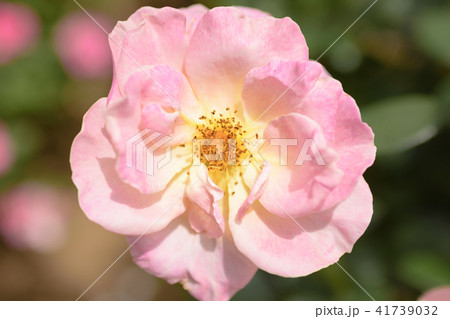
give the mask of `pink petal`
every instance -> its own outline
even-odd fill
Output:
[[[254,68],[263,66],[275,59],[298,60],[304,60],[308,58],[308,50],[303,36],[298,25],[288,18],[280,19],[269,17],[256,19],[247,17],[240,9],[231,7],[218,7],[207,12],[200,21],[193,35],[186,54],[185,69],[187,76],[201,104],[211,108],[223,109],[234,105],[240,98],[241,89],[247,72]]]
[[[332,193],[328,198],[324,206],[331,207],[349,196],[358,180],[368,167],[372,165],[375,159],[376,149],[374,142],[374,135],[370,127],[365,123],[361,121],[361,116],[358,108],[353,98],[343,92],[337,105],[335,131],[335,137],[332,146],[339,155],[337,165],[344,173],[343,179],[339,186],[334,189]]]
[[[106,113],[106,127],[118,155],[117,170],[123,180],[144,193],[155,193],[163,190],[173,177],[188,165],[190,153],[187,149],[178,147],[178,145],[187,141],[194,133],[192,126],[185,123],[179,114],[185,111],[178,108],[180,104],[188,108],[190,112],[196,112],[198,108],[197,103],[184,76],[180,73],[167,66],[156,66],[137,71],[131,76],[124,89],[124,97],[113,101],[109,104]],[[165,92],[152,80],[154,79],[165,84]],[[158,166],[166,159],[171,155],[170,159],[166,165]],[[149,167],[146,165],[154,165],[151,174],[147,174]],[[130,166],[130,153],[135,156],[134,161]],[[153,163],[145,163],[149,159],[150,155],[153,159]],[[166,153],[167,148],[172,146],[170,154]],[[155,149],[152,156],[147,152]]]
[[[167,146],[164,142],[166,141],[165,136],[160,137],[153,134],[157,133],[151,133],[142,138],[143,142],[138,142],[134,150],[130,147],[131,164],[125,153],[119,155],[115,167],[116,171],[122,180],[137,190],[144,194],[155,194],[166,189],[167,185],[181,172],[187,169],[190,163],[191,158],[188,150],[184,148]],[[148,146],[148,148],[142,147],[145,143],[146,138],[157,141]]]
[[[187,182],[187,174],[181,174],[175,178],[173,182],[169,184],[164,192],[149,195],[143,194],[122,181],[115,170],[115,152],[106,135],[104,127],[104,114],[106,107],[106,98],[103,98],[93,105],[85,116],[82,129],[72,145],[70,160],[73,174],[72,178],[78,189],[80,206],[86,214],[88,218],[111,231],[128,235],[139,235],[144,232],[155,232],[164,228],[167,224],[186,210],[184,202],[184,193]]]
[[[130,77],[123,91],[123,96],[110,100],[108,105],[107,118],[107,129],[112,138],[116,148],[119,150],[124,149],[127,139],[145,128],[156,131],[163,125],[168,127],[164,132],[158,132],[176,137],[175,127],[184,123],[177,115],[184,113],[184,117],[190,120],[189,116],[198,116],[202,112],[191,89],[189,84],[183,74],[167,66],[157,65],[139,70]],[[161,115],[155,119],[150,112],[155,111]],[[175,143],[182,143],[179,137]],[[157,83],[164,83],[164,87],[162,87]]]
[[[450,286],[442,286],[444,287],[440,287],[429,290],[419,297],[418,301],[450,301]]]
[[[113,55],[115,76],[118,85],[121,89],[130,75],[140,68],[151,65],[161,64],[168,65],[180,71],[182,70],[184,58],[189,38],[194,29],[191,25],[191,21],[187,22],[186,16],[182,11],[168,7],[159,9],[148,7],[144,7],[135,12],[126,22],[119,22],[110,35],[110,44]],[[192,14],[188,13],[192,20]]]
[[[185,15],[187,19],[187,26],[188,26],[187,30],[190,31],[190,26],[201,18],[201,16],[207,12],[208,8],[201,4],[194,4],[190,6],[185,8],[180,8],[180,12],[181,10]]]
[[[352,191],[358,179],[373,162],[375,157],[374,136],[369,126],[362,122],[359,110],[354,100],[344,92],[340,83],[331,77],[321,65],[315,62],[306,61],[300,62],[274,61],[268,65],[251,71],[247,76],[242,95],[244,107],[250,120],[254,121],[265,112],[259,121],[266,122],[280,115],[297,112],[314,120],[320,126],[329,146],[338,154],[338,167],[345,174],[339,186],[335,188],[323,206],[329,208],[348,197]],[[276,103],[272,105],[284,92],[286,92]],[[271,108],[266,110],[271,104]]]
[[[323,210],[323,204],[332,191],[341,181],[342,173],[336,166],[336,155],[333,150],[328,148],[326,141],[321,132],[321,128],[312,120],[299,114],[293,113],[277,118],[269,123],[264,133],[264,137],[267,141],[261,152],[262,156],[273,165],[273,170],[267,183],[265,191],[259,200],[268,211],[280,217],[286,217],[284,210],[288,210],[295,218]],[[290,139],[298,145],[288,145],[286,163],[283,162],[281,147],[277,145],[269,145],[276,139]],[[309,160],[305,159],[303,163],[297,161],[302,153],[309,155]],[[315,144],[310,146],[306,144],[309,138]],[[247,179],[245,184],[253,185],[254,181]]]
[[[298,105],[304,100],[307,95],[315,86],[319,78],[323,75],[324,69],[319,63],[307,61],[272,61],[267,65],[251,70],[246,76],[244,86],[242,92],[242,98],[244,109],[249,121],[258,121],[262,123],[266,123],[281,115],[288,114],[298,109]]]
[[[245,170],[243,177],[243,180],[251,181],[248,185],[253,185],[249,193],[244,202],[240,208],[237,214],[237,218],[240,219],[243,217],[253,203],[261,197],[266,189],[270,174],[272,170],[272,165],[266,161],[262,167],[261,171],[259,173],[253,165],[249,165]]]
[[[141,127],[149,128],[154,131],[162,133],[165,135],[169,135],[173,130],[177,120],[179,117],[179,112],[171,109],[164,108],[158,104],[154,103],[149,103],[143,107],[141,115],[142,116],[141,123]]]
[[[296,219],[296,223],[290,218],[281,218],[272,214],[260,205],[254,205],[250,211],[240,220],[235,217],[239,206],[238,201],[230,200],[230,215],[229,224],[236,247],[257,266],[263,270],[273,274],[288,277],[304,276],[335,263],[345,252],[350,252],[355,242],[365,231],[370,221],[372,214],[372,195],[366,182],[361,178],[350,197],[333,209]],[[241,190],[236,193],[243,197],[247,191],[241,186]]]
[[[232,7],[237,8],[243,12],[247,17],[252,18],[262,18],[271,16],[270,14],[254,8],[248,7],[238,6],[234,6]]]
[[[199,232],[205,232],[208,237],[214,238],[218,238],[222,236],[225,229],[225,225],[221,210],[219,206],[219,202],[223,197],[224,193],[212,180],[208,175],[208,171],[205,165],[201,164],[200,166],[193,165],[190,169],[190,175],[188,187],[186,191],[187,196],[193,204],[189,210],[189,218],[192,228]]]
[[[237,250],[229,234],[217,239],[211,238],[192,231],[186,218],[180,217],[163,230],[155,234],[145,236],[141,238],[132,246],[131,251],[134,261],[149,273],[166,280],[172,284],[179,282],[196,298],[202,300],[228,300],[251,280],[257,269],[248,259]],[[128,240],[131,245],[137,238],[129,236]]]

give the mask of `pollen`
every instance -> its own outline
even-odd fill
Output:
[[[196,125],[196,133],[193,141],[202,139],[202,143],[193,143],[194,147],[194,154],[199,154],[201,163],[205,164],[209,172],[225,172],[241,165],[245,158],[250,155],[242,140],[246,132],[243,128],[243,124],[235,117],[231,115],[230,108],[226,108],[230,116],[228,117],[220,113],[216,117],[216,111],[214,110],[207,115],[203,115],[199,117],[200,123]],[[212,160],[208,155],[214,155],[217,157]],[[211,143],[203,142],[204,141],[214,141]],[[216,141],[222,141],[219,143]]]

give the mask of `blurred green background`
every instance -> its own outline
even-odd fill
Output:
[[[339,263],[378,300],[416,300],[419,294],[433,287],[450,284],[450,2],[442,0],[379,0],[320,60],[332,75],[343,83],[344,90],[355,98],[361,109],[363,120],[369,123],[375,132],[378,151],[377,160],[365,175],[374,195],[374,215],[368,230],[356,244],[352,253],[343,256]],[[73,1],[23,0],[40,15],[42,26],[41,39],[32,51],[0,68],[0,118],[6,123],[13,137],[17,152],[15,165],[7,175],[0,178],[0,193],[26,180],[39,180],[68,188],[75,199],[68,159],[71,144],[80,127],[83,114],[99,98],[107,95],[111,81],[110,77],[97,80],[75,80],[65,73],[52,47],[52,37],[55,25],[64,16],[79,9]],[[47,255],[28,251],[17,252],[0,241],[0,300],[45,300],[76,299],[127,247],[124,237],[108,232],[90,222],[75,205],[70,221],[69,238],[60,250]],[[209,0],[201,2],[210,8],[221,5],[242,5],[262,9],[277,17],[289,16],[300,25],[309,46],[311,60],[321,55],[373,1],[369,0],[270,0],[224,1]],[[281,278],[259,271],[250,284],[235,296],[233,300],[368,300],[367,296],[336,264],[307,277],[294,279]],[[87,293],[86,298],[100,300],[189,300],[193,298],[178,285],[168,285],[165,281],[152,277],[134,265],[128,253]],[[192,1],[80,0],[80,4],[88,10],[103,13],[114,21],[123,20],[143,5],[183,7],[190,5]]]

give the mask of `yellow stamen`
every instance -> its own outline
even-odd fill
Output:
[[[217,139],[222,140],[223,147],[221,160],[212,160],[208,161],[205,155],[212,154],[217,154],[218,149],[217,145],[200,145],[194,146],[194,154],[200,154],[200,161],[207,166],[208,171],[213,172],[223,172],[240,165],[249,154],[249,153],[242,140],[240,137],[247,133],[243,129],[242,123],[234,117],[224,117],[223,114],[219,114],[219,118],[214,116],[216,111],[214,109],[209,117],[203,115],[198,118],[203,121],[202,124],[196,125],[197,133],[194,137],[194,139],[205,139],[210,140]]]

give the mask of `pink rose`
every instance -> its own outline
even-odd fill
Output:
[[[93,105],[84,118],[83,126],[72,147],[71,160],[74,182],[78,188],[80,205],[90,219],[111,231],[127,235],[135,262],[150,273],[173,283],[179,282],[197,299],[227,300],[250,281],[258,268],[276,275],[291,277],[304,276],[330,265],[351,249],[367,227],[372,215],[372,195],[361,174],[374,162],[375,152],[373,132],[361,119],[356,103],[319,63],[309,61],[307,45],[298,25],[288,18],[276,19],[252,8],[221,7],[208,10],[199,4],[185,9],[143,7],[124,22],[119,22],[111,34],[110,46],[113,52],[114,78],[110,94]],[[148,173],[139,162],[140,154],[130,154],[130,143],[140,134],[155,149],[153,157],[154,172]],[[210,159],[211,146],[196,148],[200,138],[219,139],[230,149],[235,149],[234,156]],[[245,137],[256,143],[264,138],[266,142],[258,152],[252,152]],[[291,143],[285,155],[279,142],[287,140]],[[172,153],[169,162],[165,150],[169,145]],[[152,130],[164,134],[155,139]],[[309,140],[311,148],[302,148]],[[281,96],[276,104],[267,108]]]
[[[11,139],[9,134],[2,122],[0,122],[0,176],[6,172],[11,166],[13,162],[13,156],[14,158]]]
[[[55,32],[54,43],[57,53],[60,58],[65,69],[70,75],[76,78],[100,78],[109,75],[111,71],[112,62],[110,49],[108,43],[108,35],[88,16],[82,12],[78,12],[69,15],[62,20],[58,25]],[[111,22],[106,18],[99,15],[94,15],[97,22],[106,30],[110,30]]]
[[[70,207],[67,194],[61,191],[44,184],[27,182],[3,194],[0,199],[0,236],[12,247],[18,249],[31,249],[40,252],[50,252],[59,248],[64,242],[66,233],[68,214]]]
[[[427,291],[419,297],[418,301],[450,301],[450,286],[443,286],[441,287],[435,288]]]
[[[34,12],[28,7],[22,4],[0,2],[0,65],[7,63],[34,45],[40,33],[40,23],[38,18]]]

